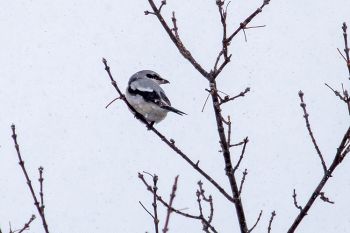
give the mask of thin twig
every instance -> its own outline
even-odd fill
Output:
[[[179,177],[178,174],[175,178],[174,183],[172,187],[172,191],[170,195],[169,206],[172,207],[174,199],[176,194],[178,178]],[[168,232],[169,228],[170,214],[171,216],[172,210],[171,208],[167,208],[167,214],[165,222],[163,229],[163,233],[164,233]]]
[[[276,217],[276,213],[274,210],[271,214],[271,216],[269,222],[268,229],[268,233],[271,233],[272,226],[272,222],[273,222],[275,215]]]
[[[106,109],[114,102],[119,99],[121,98],[119,97],[118,97],[114,99],[105,106]]]
[[[329,89],[333,91],[333,93],[343,101],[346,103],[347,101],[344,96],[341,95],[340,92],[334,89],[326,83],[325,84]]]
[[[239,190],[239,195],[241,195],[244,183],[246,179],[246,177],[248,173],[247,169],[245,169],[243,173],[243,174],[240,185]]]
[[[244,140],[242,141],[241,142],[229,145],[230,147],[234,147],[243,145],[245,143]]]
[[[29,177],[25,167],[22,158],[17,140],[17,135],[15,129],[15,124],[11,125],[12,132],[12,136],[17,154],[19,162],[20,167],[21,167],[31,194],[34,201],[34,205],[35,205],[40,216],[41,217],[43,226],[46,233],[49,233],[48,226],[47,221],[46,223],[45,215],[41,208],[35,193]]]
[[[201,112],[204,112],[205,107],[210,96],[210,92],[207,96],[202,108]]]
[[[208,203],[209,203],[210,209],[210,213],[208,218],[208,222],[211,223],[213,219],[214,214],[214,210],[213,199],[211,195],[210,194],[208,198],[205,194],[205,191],[203,187],[203,183],[200,181],[197,183],[199,187],[199,191],[202,198],[202,199]]]
[[[231,145],[231,137],[232,125],[231,118],[230,116],[226,117],[228,118],[227,123],[228,121],[228,129],[227,144],[230,145]]]
[[[224,68],[230,61],[232,55],[228,55],[228,47],[230,44],[232,40],[241,30],[245,29],[250,22],[260,13],[261,13],[264,7],[269,4],[269,0],[264,0],[262,6],[257,9],[243,21],[235,31],[229,36],[227,36],[226,21],[226,11],[222,11],[222,5],[220,9],[218,2],[223,5],[223,1],[219,0],[217,2],[217,3],[221,17],[221,22],[223,26],[223,34],[222,49],[219,53],[217,60],[220,59],[220,58],[222,51],[226,56],[224,60],[221,65],[217,69],[217,64],[214,65],[214,70],[212,75],[214,79],[218,77],[218,76]],[[225,13],[225,15],[222,14]]]
[[[32,215],[28,222],[26,223],[25,224],[22,229],[19,230],[18,233],[22,233],[24,231],[29,229],[30,225],[32,222],[33,221],[34,221],[36,217],[34,216],[36,215]]]
[[[242,93],[241,91],[238,95],[231,97],[227,96],[226,95],[220,103],[220,105],[228,102],[231,101],[235,100],[236,98],[243,97],[250,91],[250,89],[248,86]]]
[[[155,232],[158,233],[159,233],[159,223],[157,207],[157,194],[158,186],[157,188],[158,177],[159,176],[155,175],[153,177],[153,203],[152,203],[154,214],[154,218]]]
[[[347,26],[345,22],[344,22],[342,26],[344,41],[345,46],[344,51],[346,56],[346,60],[347,66],[349,73],[349,80],[350,78],[350,56],[349,54],[350,50],[348,45],[347,30]]]
[[[350,139],[350,127],[349,127],[344,135],[338,148],[335,157],[326,174],[324,174],[319,183],[312,194],[311,195],[308,201],[304,207],[301,209],[303,209],[298,215],[291,226],[288,231],[288,233],[293,233],[299,225],[300,223],[307,214],[314,202],[320,194],[320,193],[330,177],[331,177],[333,172],[336,168],[343,160],[349,152],[349,148],[345,146],[349,143]]]
[[[321,161],[322,166],[325,174],[326,172],[327,174],[327,167],[322,154],[317,143],[312,131],[311,126],[309,120],[309,115],[306,109],[306,105],[303,98],[304,94],[302,91],[299,91],[298,95],[299,95],[301,103],[300,106],[302,107],[304,114],[305,121],[307,129],[312,140],[312,142]]]
[[[236,165],[233,169],[233,173],[236,173],[234,172],[238,169],[241,162],[244,156],[247,143],[249,142],[248,138],[247,136],[244,140],[244,142],[240,157]]]
[[[193,57],[191,53],[188,51],[184,45],[180,39],[179,41],[179,37],[175,36],[172,29],[170,28],[165,20],[158,10],[153,0],[148,0],[149,3],[155,15],[167,33],[170,38],[183,56],[186,59],[205,77],[208,79],[209,75],[207,71],[206,72]]]
[[[304,209],[299,205],[298,206],[297,200],[297,196],[296,191],[297,190],[293,189],[293,199],[294,205],[298,210],[299,208],[300,212]]]
[[[167,202],[163,200],[163,198],[159,195],[157,194],[156,196],[158,201],[164,205],[167,209],[171,209],[171,211],[177,214],[181,215],[185,217],[199,220],[202,222],[204,222],[214,233],[218,232],[216,230],[204,217],[186,213],[182,212],[180,209],[176,209],[168,204]],[[138,173],[138,176],[143,183],[146,187],[147,190],[153,194],[153,190],[151,185],[148,184],[143,175],[144,174]]]
[[[139,201],[139,203],[143,208],[152,218],[152,219],[156,219],[155,218],[151,212],[143,205],[141,201]]]
[[[39,173],[39,179],[38,179],[40,186],[40,193],[39,191],[40,199],[40,206],[42,210],[43,213],[44,211],[45,206],[44,203],[44,199],[43,184],[44,179],[43,176],[43,171],[44,169],[41,165],[38,169]]]
[[[163,6],[166,5],[166,0],[162,0],[161,3],[160,8],[159,6],[158,12],[160,13]]]
[[[252,228],[248,230],[248,233],[251,233],[255,228],[259,222],[261,218],[263,211],[261,210],[257,219],[255,223]]]
[[[320,199],[323,201],[331,204],[335,204],[336,203],[332,201],[327,197],[326,197],[324,192],[320,192]]]

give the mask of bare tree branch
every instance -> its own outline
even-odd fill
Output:
[[[35,193],[29,177],[25,167],[22,158],[17,140],[17,135],[15,129],[15,124],[11,125],[12,132],[12,136],[17,154],[19,162],[20,167],[21,167],[26,180],[27,184],[32,195],[32,197],[34,201],[34,205],[35,205],[40,216],[41,217],[43,226],[46,233],[49,233],[47,222],[43,210],[40,206],[38,199]]]
[[[170,195],[169,206],[170,207],[172,207],[176,192],[177,188],[178,177],[180,176],[176,176],[174,182],[172,189],[172,191]],[[165,222],[163,229],[163,233],[164,233],[168,232],[169,228],[170,214],[171,216],[172,210],[171,208],[167,208],[167,214]]]
[[[152,207],[153,205],[154,218],[155,232],[158,233],[159,233],[159,222],[157,208],[157,194],[158,186],[157,188],[158,177],[159,176],[155,175],[153,177],[153,200]]]
[[[332,201],[327,197],[326,197],[324,192],[320,192],[320,199],[325,202],[332,204],[336,204]]]
[[[39,179],[38,179],[40,186],[40,193],[39,191],[40,199],[40,206],[43,213],[44,211],[45,206],[44,203],[44,199],[43,184],[44,179],[43,176],[43,172],[44,168],[43,167],[39,167],[38,169],[39,173]]]
[[[268,233],[271,233],[272,226],[272,222],[273,222],[275,215],[276,217],[276,213],[274,210],[271,214],[271,216],[269,222],[268,229]]]
[[[350,139],[350,127],[349,127],[344,135],[342,140],[337,150],[337,152],[332,163],[328,169],[327,173],[325,173],[306,204],[302,209],[302,210],[295,219],[288,231],[288,233],[293,233],[296,229],[300,223],[307,214],[314,202],[320,194],[320,193],[330,177],[331,177],[333,172],[336,168],[342,161],[349,152],[349,148],[345,146],[349,143]]]
[[[210,91],[212,99],[215,116],[217,127],[218,132],[220,140],[221,151],[222,151],[225,163],[225,168],[226,174],[229,180],[231,189],[235,202],[234,202],[237,215],[241,232],[242,233],[247,233],[248,230],[244,211],[242,202],[240,198],[239,191],[235,177],[232,165],[231,157],[229,148],[231,147],[227,143],[227,141],[223,124],[223,119],[219,102],[218,93],[215,80],[210,82]]]
[[[320,150],[315,138],[313,134],[309,120],[309,115],[306,109],[306,105],[303,98],[304,94],[302,91],[299,91],[298,95],[299,95],[301,102],[300,106],[302,107],[304,114],[304,116],[306,124],[307,129],[312,140],[312,142],[321,161],[322,166],[325,174],[326,172],[327,174],[327,167],[324,160],[323,156]]]
[[[153,219],[155,219],[154,215],[145,207],[141,201],[139,201],[139,203],[142,207],[152,218]]]
[[[241,162],[244,156],[247,143],[249,142],[248,138],[247,136],[244,140],[244,142],[240,157],[236,165],[233,169],[233,173],[236,173],[234,172],[238,169]]]
[[[199,220],[203,223],[207,225],[214,233],[217,233],[216,229],[202,216],[200,214],[199,216],[182,212],[178,209],[176,209],[163,200],[163,199],[160,195],[156,194],[157,200],[161,203],[168,209],[177,214],[181,215],[185,217]],[[138,173],[138,176],[142,182],[143,182],[147,189],[147,190],[153,194],[154,194],[154,192],[151,185],[148,184],[144,177],[141,173]]]
[[[155,4],[153,0],[148,0],[149,3],[152,9],[154,14],[158,19],[169,36],[170,38],[183,56],[185,58],[205,77],[208,79],[209,75],[193,57],[191,53],[189,52],[180,39],[179,35],[178,37],[177,29],[172,30],[168,25],[158,9]],[[177,35],[177,36],[172,32],[175,31]],[[175,18],[175,14],[173,14],[173,18]]]
[[[345,22],[344,22],[342,26],[344,41],[345,46],[344,50],[346,58],[347,67],[349,72],[349,80],[350,78],[350,58],[349,54],[350,48],[349,50],[347,35],[347,26]]]
[[[297,201],[296,197],[297,198],[296,190],[294,188],[293,191],[293,198],[294,206],[301,211],[304,209],[299,205],[298,205]]]
[[[248,173],[247,169],[245,169],[243,173],[243,174],[240,185],[239,190],[239,195],[241,195],[243,187],[246,177]]]
[[[237,95],[232,97],[228,96],[228,95],[224,97],[222,101],[221,100],[220,105],[228,102],[231,101],[235,100],[236,98],[243,97],[250,91],[250,88],[248,87],[243,91],[241,92]]]
[[[248,233],[251,233],[255,228],[259,222],[261,218],[263,211],[261,210],[257,219],[255,223],[252,228],[248,230]]]
[[[237,29],[229,36],[227,36],[227,30],[226,19],[227,9],[223,11],[223,7],[224,1],[220,0],[217,0],[217,4],[219,9],[221,21],[223,28],[222,50],[220,51],[215,63],[213,71],[213,75],[212,75],[214,79],[219,75],[226,65],[230,62],[231,56],[232,55],[228,55],[228,47],[230,44],[233,38],[242,30],[246,29],[248,24],[260,13],[261,13],[263,8],[267,5],[269,4],[270,0],[264,0],[263,4],[243,21]],[[221,65],[217,68],[219,59],[220,60],[221,55],[224,55],[224,60]]]
[[[19,230],[18,233],[22,233],[24,231],[29,229],[30,225],[35,219],[36,218],[35,215],[32,215],[28,222],[26,223],[25,224],[22,229]]]

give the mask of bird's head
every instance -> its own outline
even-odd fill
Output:
[[[161,84],[168,84],[169,82],[168,80],[164,79],[157,73],[153,71],[149,70],[145,70],[140,72],[143,72],[144,77],[150,79],[160,85]]]

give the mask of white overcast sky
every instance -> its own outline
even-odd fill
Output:
[[[151,210],[151,196],[137,177],[138,170],[159,174],[159,191],[167,200],[175,175],[180,175],[175,206],[191,213],[198,213],[195,199],[196,183],[201,177],[178,156],[131,116],[125,105],[118,101],[106,110],[105,105],[116,96],[101,62],[102,56],[107,58],[115,78],[123,90],[130,75],[141,69],[153,69],[171,82],[165,89],[174,106],[189,114],[183,117],[171,114],[156,127],[170,138],[194,160],[201,160],[200,165],[229,191],[228,181],[224,174],[222,156],[218,153],[219,147],[213,112],[209,103],[202,114],[201,109],[206,96],[207,83],[178,52],[154,16],[144,16],[143,12],[150,9],[147,0],[128,1],[114,0],[73,0],[69,1],[19,0],[1,0],[0,6],[0,225],[4,233],[8,231],[8,221],[15,228],[21,227],[36,210],[17,161],[10,130],[11,122],[16,124],[25,164],[37,190],[37,168],[44,165],[46,214],[51,232],[89,233],[94,232],[153,232],[152,218],[138,205],[140,200]],[[299,211],[293,206],[292,194],[293,188],[297,189],[299,203],[303,205],[322,176],[321,165],[306,131],[297,93],[300,89],[304,91],[313,129],[327,164],[331,162],[337,147],[349,123],[346,107],[324,86],[325,82],[339,89],[342,82],[349,88],[348,75],[344,62],[336,50],[343,47],[341,25],[344,20],[350,24],[349,0],[323,1],[285,1],[273,0],[250,25],[267,25],[267,27],[247,31],[248,43],[244,41],[243,33],[237,36],[231,45],[232,60],[218,80],[219,89],[233,95],[250,86],[252,91],[246,97],[224,106],[224,115],[230,114],[233,121],[233,141],[238,141],[248,135],[250,140],[238,177],[246,167],[249,171],[242,197],[249,226],[253,225],[260,210],[265,212],[255,232],[266,232],[271,211],[276,209],[277,215],[273,224],[273,232],[285,232]],[[163,11],[166,19],[170,22],[171,12],[175,9],[182,39],[195,58],[207,69],[211,69],[220,48],[221,26],[215,1],[202,1],[198,0],[176,1],[169,0]],[[325,188],[326,195],[337,204],[331,205],[318,200],[301,225],[298,232],[350,232],[349,198],[350,194],[349,158],[343,162]],[[206,191],[213,194],[215,209],[214,224],[220,232],[239,232],[234,208],[205,180]],[[263,0],[231,1],[228,14],[229,30],[236,28],[243,19],[260,5]],[[201,232],[201,224],[174,214],[170,224],[170,232]],[[37,218],[31,227],[31,232],[44,232]],[[233,160],[237,161],[239,150],[233,150]],[[160,212],[161,227],[164,219],[164,211]]]

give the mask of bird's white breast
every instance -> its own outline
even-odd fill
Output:
[[[127,90],[125,95],[128,102],[134,107],[137,112],[141,114],[145,117],[147,121],[151,122],[155,122],[157,123],[164,119],[166,116],[168,111],[164,109],[161,108],[155,104],[150,102],[146,102],[141,95],[131,95]]]

